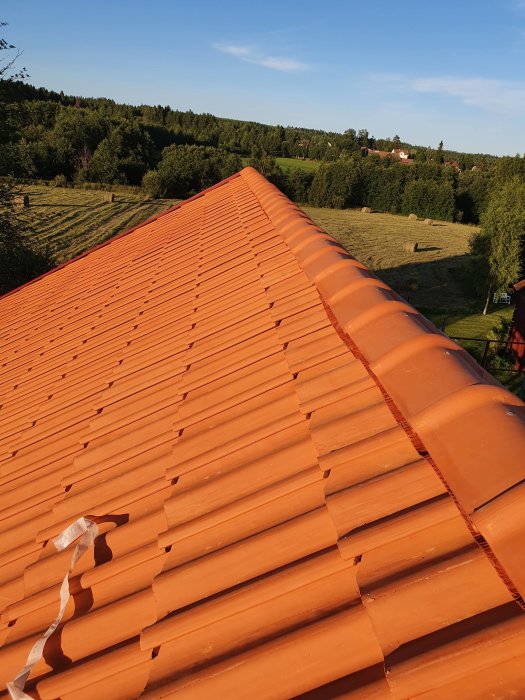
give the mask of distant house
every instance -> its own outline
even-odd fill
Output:
[[[408,149],[402,148],[395,148],[390,152],[394,155],[402,160],[409,160],[410,158],[410,154]]]
[[[444,165],[452,168],[458,172],[460,172],[461,171],[461,167],[458,161],[452,160],[454,161],[448,160],[444,160]]]
[[[515,296],[515,309],[509,334],[509,348],[515,360],[515,369],[521,370],[525,371],[525,343],[525,326],[525,279],[524,279],[513,285]]]
[[[390,155],[390,154],[388,151],[376,150],[375,149],[371,151],[372,154],[377,155],[381,158],[384,158]]]
[[[376,155],[380,157],[380,158],[384,158],[391,154],[389,152],[375,149],[368,149],[368,154],[371,155]]]
[[[391,151],[387,151],[372,149],[362,148],[363,156],[370,155],[374,155],[378,156],[382,159],[390,156],[400,160],[401,162],[409,164],[413,163],[413,159],[410,158],[409,151],[406,149],[394,149]]]

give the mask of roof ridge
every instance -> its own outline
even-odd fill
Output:
[[[432,466],[454,500],[470,531],[517,602],[525,609],[525,570],[518,554],[521,545],[511,546],[512,541],[521,542],[523,523],[501,515],[505,504],[520,498],[525,474],[525,404],[507,391],[472,358],[352,256],[331,236],[318,226],[298,207],[253,168],[245,168],[241,174],[254,193],[268,217],[295,256],[302,270],[315,285],[337,331],[360,361],[382,393],[388,406],[419,452]],[[398,365],[409,362],[412,376],[409,381]],[[461,410],[462,424],[458,427],[457,410],[450,410],[451,406]],[[480,435],[481,439],[473,445],[472,435]],[[436,342],[428,342],[432,334]]]

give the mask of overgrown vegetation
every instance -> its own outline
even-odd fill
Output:
[[[39,242],[33,235],[30,218],[20,210],[20,204],[16,198],[18,193],[15,187],[9,182],[1,182],[0,187],[0,295],[46,272],[52,265],[52,258],[47,247]]]

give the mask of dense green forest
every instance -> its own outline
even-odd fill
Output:
[[[407,145],[396,136],[392,139],[375,139],[365,130],[349,129],[343,133],[262,124],[174,110],[169,107],[120,105],[106,98],[80,98],[35,87],[16,81],[0,81],[0,174],[31,181],[42,180],[81,185],[86,183],[125,184],[140,186],[153,197],[168,196],[186,197],[230,175],[242,167],[241,157],[250,157],[250,162],[294,200],[329,207],[368,206],[381,211],[469,223],[478,222],[492,192],[513,177],[525,178],[525,159],[518,156],[502,158],[480,154],[467,154],[444,150],[441,143],[436,149]],[[304,158],[320,161],[320,167],[314,172],[292,167],[285,172],[276,164],[275,157]],[[401,146],[408,148],[413,156],[413,164],[406,165],[393,156],[366,155],[368,149],[388,151]],[[455,161],[459,167],[447,166],[446,161]]]

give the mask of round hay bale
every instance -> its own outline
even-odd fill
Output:
[[[433,225],[433,221],[431,219],[427,218],[428,219],[425,219],[423,223],[426,225],[431,226]]]
[[[371,213],[371,208],[367,207],[362,207],[361,212],[364,213]]]
[[[403,246],[404,251],[406,252],[413,253],[417,251],[418,249],[418,243],[416,242],[405,242]]]
[[[109,203],[113,203],[115,200],[115,194],[111,192],[107,192],[109,193],[105,193],[104,197],[104,201]]]
[[[410,215],[409,213],[408,219],[411,220],[417,220],[417,218],[418,218],[416,214],[411,213]]]

